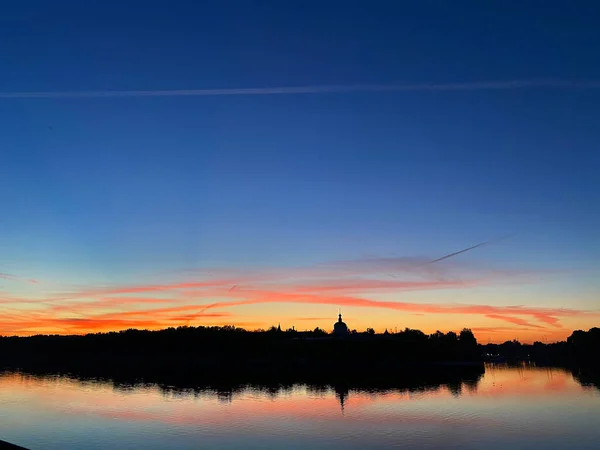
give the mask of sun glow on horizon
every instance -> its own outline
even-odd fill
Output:
[[[458,264],[448,261],[432,264],[411,258],[370,258],[295,268],[231,269],[199,270],[191,276],[171,274],[161,282],[135,284],[74,285],[67,283],[51,283],[7,274],[3,278],[15,288],[13,293],[2,293],[1,306],[6,312],[0,323],[0,334],[25,336],[37,334],[81,334],[124,330],[133,328],[153,330],[182,326],[216,326],[231,325],[249,330],[266,329],[280,323],[283,329],[311,330],[317,327],[330,332],[340,307],[350,328],[361,332],[370,327],[377,332],[402,330],[406,328],[419,329],[429,335],[438,330],[445,332],[471,328],[481,344],[517,339],[523,342],[564,340],[575,329],[589,329],[600,317],[597,312],[575,308],[512,305],[496,301],[489,304],[467,302],[482,291],[508,285],[514,288],[544,277],[544,273],[491,269],[481,264]]]

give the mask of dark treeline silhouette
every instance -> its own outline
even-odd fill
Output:
[[[327,377],[351,382],[369,379],[375,374],[380,378],[385,375],[396,377],[408,368],[414,373],[431,366],[444,366],[446,372],[465,366],[473,366],[482,371],[481,351],[472,332],[466,328],[458,334],[453,332],[427,335],[418,330],[407,329],[398,333],[350,333],[342,337],[330,335],[319,329],[310,332],[284,331],[274,328],[267,331],[249,331],[231,326],[219,327],[178,327],[158,331],[138,330],[70,336],[42,335],[27,337],[0,337],[0,366],[28,370],[41,370],[76,373],[114,378],[119,376],[143,378],[169,376],[173,373],[194,374],[194,380],[214,378],[244,382],[267,379],[296,381],[295,378],[307,379]]]
[[[571,369],[573,374],[574,379],[578,382],[583,386],[595,387],[596,389],[600,390],[600,371],[596,364],[596,367],[584,366]]]
[[[18,446],[7,442],[3,441],[0,440],[0,450],[28,450],[23,447]]]
[[[508,361],[516,361],[521,360],[532,361],[538,364],[591,368],[600,369],[600,328],[592,328],[588,331],[576,330],[565,341],[547,344],[540,342],[535,342],[531,344],[523,344],[516,340],[505,342],[501,344],[488,344],[480,346],[486,359],[504,358]]]

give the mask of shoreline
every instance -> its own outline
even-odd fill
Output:
[[[341,386],[360,389],[409,389],[427,386],[449,384],[453,385],[480,379],[485,372],[485,365],[479,362],[443,363],[406,364],[389,367],[384,366],[376,367],[367,366],[359,370],[318,366],[312,366],[309,370],[291,366],[283,367],[265,367],[246,369],[239,365],[201,370],[190,370],[180,367],[164,367],[160,369],[146,370],[140,367],[121,368],[96,366],[92,367],[69,367],[34,365],[20,365],[0,366],[2,372],[44,377],[65,377],[83,380],[102,380],[125,385],[150,383],[160,385],[178,387],[208,387],[212,386],[235,387],[247,385],[286,386],[297,384]]]
[[[24,447],[1,440],[0,441],[0,450],[29,450]]]

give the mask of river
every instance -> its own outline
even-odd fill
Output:
[[[583,382],[571,372],[560,368],[512,367],[487,365],[484,374],[476,379],[455,383],[392,389],[376,389],[300,384],[282,387],[248,386],[234,388],[195,388],[136,383],[119,383],[108,380],[78,379],[65,376],[36,376],[13,372],[0,373],[0,439],[34,450],[72,449],[253,449],[274,448],[297,449],[373,448],[470,449],[597,449],[600,441],[600,387],[591,383]]]

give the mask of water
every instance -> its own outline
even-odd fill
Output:
[[[0,439],[33,449],[188,449],[207,448],[257,449],[270,448],[300,449],[367,448],[478,449],[597,449],[600,441],[600,388],[581,383],[567,370],[529,367],[504,367],[488,366],[481,379],[460,384],[425,386],[417,389],[365,390],[299,385],[283,388],[245,387],[237,390],[183,389],[166,386],[117,384],[109,381],[79,380],[62,376],[41,377],[7,372],[0,375]]]

